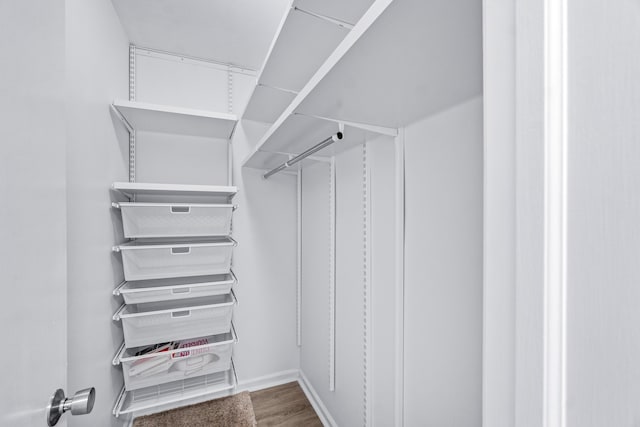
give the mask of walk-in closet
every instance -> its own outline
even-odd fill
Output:
[[[640,88],[628,77],[639,74],[640,8],[634,2],[513,0],[1,0],[0,5],[0,110],[1,280],[4,286],[1,426],[178,427],[182,426],[551,427],[632,426],[640,418],[637,319],[640,234],[637,227],[638,135],[633,114]]]

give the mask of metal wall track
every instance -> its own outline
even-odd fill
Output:
[[[363,376],[363,418],[365,427],[372,425],[372,406],[370,403],[372,396],[372,384],[369,378],[372,371],[372,359],[370,350],[372,346],[372,320],[371,305],[372,293],[371,262],[371,235],[370,182],[370,173],[367,161],[367,145],[365,142],[362,146],[363,188],[362,186],[363,196],[362,200],[363,204],[363,333],[363,359],[364,363]]]
[[[336,301],[335,264],[335,255],[336,249],[335,245],[336,239],[336,184],[335,157],[332,156],[330,166],[330,217],[329,219],[330,223],[329,268],[329,387],[330,391],[335,391],[335,360],[336,352],[335,348],[336,342],[335,332],[336,324],[335,305]]]
[[[296,196],[297,208],[297,260],[296,265],[297,269],[296,274],[296,326],[297,346],[301,348],[301,325],[302,281],[302,200],[302,169],[299,169],[297,175],[297,192]]]
[[[136,101],[136,79],[135,75],[136,57],[136,47],[132,43],[129,47],[129,101]],[[129,182],[136,182],[136,132],[134,130],[129,133]]]

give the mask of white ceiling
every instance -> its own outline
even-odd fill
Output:
[[[260,69],[282,18],[292,0],[111,0],[131,43],[139,46],[238,65],[256,70]]]

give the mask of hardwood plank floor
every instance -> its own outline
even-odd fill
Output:
[[[278,426],[285,427],[296,427],[300,426],[309,427],[322,427],[322,424],[316,413],[297,382],[294,382],[250,393],[258,427]]]

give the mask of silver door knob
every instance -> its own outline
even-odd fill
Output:
[[[95,388],[91,387],[86,389],[81,390],[75,393],[73,397],[67,399],[65,396],[64,390],[58,389],[52,396],[46,410],[47,424],[50,427],[55,426],[61,417],[65,412],[70,411],[72,415],[82,415],[90,413],[92,411],[95,401]]]

